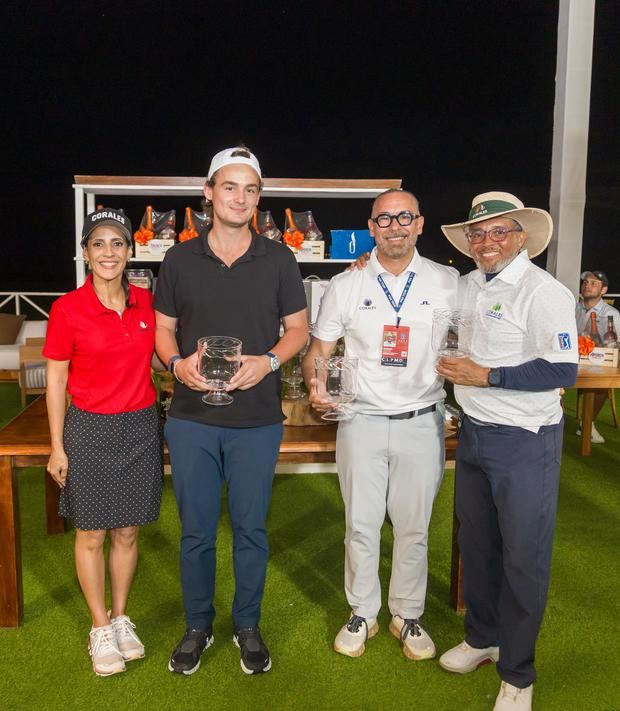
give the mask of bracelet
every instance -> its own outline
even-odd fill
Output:
[[[184,381],[176,374],[176,367],[180,359],[178,359],[173,362],[172,367],[172,373],[176,380],[180,383],[185,385]]]

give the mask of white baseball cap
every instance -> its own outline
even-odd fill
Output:
[[[255,155],[251,153],[248,149],[242,146],[236,147],[225,149],[217,153],[212,159],[207,176],[207,180],[210,180],[215,172],[225,166],[233,164],[240,164],[247,165],[254,169],[260,178],[263,178],[258,160]]]

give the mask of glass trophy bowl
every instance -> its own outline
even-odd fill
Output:
[[[432,317],[432,347],[439,357],[455,357],[460,358],[470,356],[473,331],[473,312],[460,309],[434,309]]]
[[[305,393],[301,386],[303,382],[301,364],[302,354],[298,353],[282,367],[282,372],[281,379],[287,386],[286,393],[283,399],[290,400],[295,400],[304,397]]]
[[[318,396],[336,405],[321,415],[322,419],[329,421],[336,421],[352,419],[353,411],[345,406],[357,398],[359,359],[345,356],[334,356],[327,358],[315,358],[316,389]]]
[[[233,402],[233,397],[225,391],[226,385],[239,369],[242,344],[240,340],[232,337],[212,336],[198,339],[197,346],[199,371],[207,380],[207,384],[212,390],[201,397],[204,403],[215,406],[227,405]]]

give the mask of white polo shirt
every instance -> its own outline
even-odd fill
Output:
[[[359,357],[359,394],[351,406],[358,413],[391,415],[420,409],[444,400],[443,380],[435,371],[436,356],[431,349],[432,311],[438,308],[456,308],[459,275],[455,269],[437,264],[420,256],[417,250],[407,268],[398,276],[388,273],[379,262],[374,248],[366,269],[345,272],[332,278],[321,301],[319,312],[312,335],[324,341],[335,341],[344,335],[347,356]],[[381,366],[384,325],[395,325],[397,316],[377,278],[380,274],[397,305],[411,271],[414,275],[408,294],[398,314],[401,319],[400,326],[410,326],[408,359],[406,367]]]
[[[476,270],[462,278],[459,299],[462,307],[474,311],[475,317],[471,359],[483,367],[515,366],[539,358],[555,363],[578,363],[578,349],[574,298],[570,291],[545,271],[531,263],[526,251],[522,251],[504,270],[487,282],[484,274]],[[512,425],[536,430],[540,426],[559,423],[562,416],[559,389],[531,392],[492,387],[487,388],[455,385],[455,397],[467,415],[484,422]]]
[[[575,315],[576,317],[578,334],[583,334],[590,322],[592,312],[596,313],[597,319],[597,329],[602,342],[607,329],[608,316],[612,316],[616,335],[620,337],[620,312],[602,299],[595,305],[588,310],[582,302],[577,302]]]

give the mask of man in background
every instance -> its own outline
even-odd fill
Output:
[[[577,330],[580,335],[589,331],[593,313],[595,315],[598,335],[601,345],[604,345],[605,337],[608,330],[608,320],[611,316],[615,333],[617,338],[620,327],[620,312],[603,299],[608,290],[608,279],[605,273],[599,270],[594,270],[581,273],[581,284],[580,289],[581,299],[576,306],[576,312]],[[593,421],[598,416],[607,398],[607,392],[603,390],[597,390],[594,397]],[[591,443],[601,444],[605,442],[604,438],[592,423]],[[581,436],[581,425],[576,433]]]

